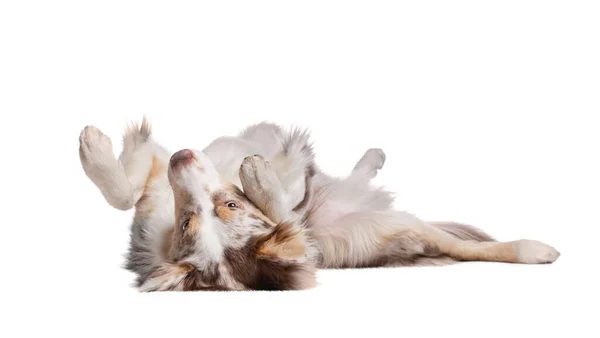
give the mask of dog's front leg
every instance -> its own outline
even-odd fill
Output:
[[[82,131],[79,138],[80,145],[79,150],[80,160],[85,173],[101,192],[109,204],[114,207],[121,210],[127,210],[133,207],[135,200],[134,188],[131,183],[126,174],[123,163],[116,158],[113,152],[111,140],[97,128],[92,126],[86,126]]]
[[[259,155],[245,157],[240,168],[240,178],[245,195],[269,218],[276,223],[282,222],[290,217],[293,208],[289,204],[287,195],[271,164]]]

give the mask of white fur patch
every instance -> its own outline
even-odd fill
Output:
[[[211,213],[205,212],[202,217],[202,224],[200,225],[199,236],[196,241],[196,245],[200,252],[202,252],[209,259],[214,262],[218,262],[222,259],[224,248],[221,238],[223,235],[223,231],[217,228],[222,225],[213,217],[212,218]]]

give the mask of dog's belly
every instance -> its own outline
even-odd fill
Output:
[[[349,179],[340,179],[334,178],[322,173],[318,173],[314,178],[314,189],[315,193],[309,209],[308,226],[315,228],[329,228],[342,226],[355,217],[348,218],[348,216],[356,215],[359,219],[361,214],[386,211],[392,208],[393,200],[392,196],[388,192],[378,189],[374,189],[366,182],[356,182]]]
[[[334,200],[327,200],[314,205],[309,212],[308,225],[309,227],[318,228],[324,228],[333,226],[337,220],[356,211],[356,207],[351,203],[345,203],[344,201]]]

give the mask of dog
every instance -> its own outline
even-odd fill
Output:
[[[525,239],[507,242],[498,242],[481,230],[469,225],[449,222],[426,222],[408,213],[394,210],[392,196],[388,191],[371,186],[370,181],[383,167],[386,157],[381,149],[368,149],[345,178],[335,178],[326,174],[315,164],[313,147],[308,132],[297,128],[287,130],[275,124],[263,122],[248,127],[237,135],[219,137],[202,150],[183,149],[172,154],[153,139],[149,122],[145,117],[140,123],[127,126],[123,139],[123,151],[117,159],[113,153],[111,140],[96,127],[86,125],[79,137],[79,156],[85,173],[113,208],[128,210],[135,207],[125,268],[137,274],[136,284],[140,291],[255,290],[300,290],[315,287],[317,268],[349,268],[442,265],[463,261],[488,261],[531,264],[552,263],[561,255],[556,249],[538,241]]]

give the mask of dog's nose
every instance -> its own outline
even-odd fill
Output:
[[[195,156],[193,151],[188,149],[183,149],[173,154],[170,160],[170,165],[174,168],[181,166],[186,166],[190,164],[191,162],[195,160]]]

